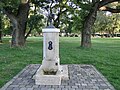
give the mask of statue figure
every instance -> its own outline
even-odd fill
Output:
[[[54,15],[52,10],[52,6],[55,1],[53,0],[48,0],[49,2],[49,4],[43,8],[47,11],[47,12],[46,16],[48,20],[47,21],[47,26],[51,27],[55,27],[53,25]],[[56,0],[56,1],[57,1],[58,0]]]
[[[50,10],[51,6],[52,5],[48,4],[43,7],[44,11],[42,12],[47,18],[47,26],[50,26],[52,23],[52,19],[53,19],[52,15],[52,11],[51,8]]]
[[[54,14],[50,13],[48,15],[48,23],[51,25],[49,26],[53,25]]]

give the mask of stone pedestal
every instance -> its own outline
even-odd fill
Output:
[[[59,34],[60,30],[52,27],[53,28],[49,27],[51,28],[47,28],[43,29],[43,59],[41,67],[37,70],[35,77],[35,83],[38,85],[59,85],[61,84],[61,80],[68,80],[69,76],[68,78],[68,69],[67,65],[62,65],[62,66],[60,65],[59,52]]]
[[[60,64],[59,59],[59,34],[60,30],[55,28],[46,28],[44,29],[43,30],[43,56],[42,67],[44,71],[49,72],[57,72],[59,69]]]

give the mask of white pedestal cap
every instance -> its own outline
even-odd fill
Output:
[[[60,32],[60,29],[54,28],[46,28],[42,29],[42,32],[45,33],[53,33]]]

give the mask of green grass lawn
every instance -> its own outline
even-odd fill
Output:
[[[65,38],[60,38],[60,56],[61,64],[91,64],[95,66],[108,80],[116,89],[116,90],[120,90],[120,38],[93,38],[92,41],[92,48],[88,49],[82,48],[80,46],[80,40],[77,36],[77,38],[73,38],[71,37],[67,38],[63,37]],[[37,64],[41,63],[42,59],[42,38],[36,37],[38,38],[30,38],[27,40],[26,47],[24,48],[10,48],[9,42],[9,38],[4,38],[3,41],[5,43],[1,44],[0,45],[0,87],[1,87],[24,68],[26,65],[33,64]]]

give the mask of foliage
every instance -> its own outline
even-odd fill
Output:
[[[94,26],[95,32],[104,31],[105,31],[105,29],[107,25],[109,22],[110,21],[106,18],[105,13],[106,12],[98,12],[97,18]]]
[[[41,33],[42,29],[42,28],[44,25],[43,21],[44,17],[41,15],[30,15],[30,17],[28,21],[28,27],[33,30],[38,31],[36,32]]]
[[[107,12],[108,13],[104,12],[99,12],[97,16],[97,19],[95,23],[94,28],[95,32],[104,32],[109,34],[110,32],[110,34],[113,33],[114,34],[115,33],[119,33],[120,20],[119,22],[120,18],[120,14],[114,14]]]
[[[74,10],[72,14],[73,14],[73,22],[74,20],[73,26],[73,30],[77,32],[82,30],[83,28],[83,24],[85,20],[85,19],[89,13],[91,8],[92,8],[92,2],[91,2],[88,0],[73,0],[73,1],[76,6],[76,8]]]
[[[0,7],[3,11],[3,8],[8,10],[11,11],[11,12],[16,14],[17,10],[18,10],[18,6],[19,6],[21,0],[1,0],[0,3]]]
[[[6,16],[3,16],[2,20],[3,20],[2,26],[3,30],[2,31],[4,36],[9,35],[13,34],[12,33],[12,27],[9,20]]]
[[[50,0],[52,1],[46,0],[31,0],[31,5],[33,5],[37,7],[37,11],[36,12],[41,12],[42,15],[42,13],[48,17],[48,14],[45,13],[49,11],[50,8],[50,12],[51,10],[53,14],[54,12],[55,17],[54,21],[55,25],[57,23],[60,29],[64,30],[64,29],[71,33],[72,32],[78,32],[82,30],[83,28],[83,24],[85,20],[86,17],[89,13],[92,8],[92,4],[93,5],[95,1],[93,0],[67,0],[69,1],[65,0]],[[18,9],[18,5],[20,4],[20,0],[8,0],[10,1],[5,0],[1,0],[0,6],[3,7],[8,8],[15,14]],[[44,25],[41,24],[45,21],[39,21],[39,24],[37,24],[38,22],[37,20],[36,22],[35,19],[38,15],[38,13],[36,13],[36,15],[34,16],[30,16],[29,21],[28,19],[29,23],[28,27],[29,26],[35,29],[35,27],[37,31],[38,29],[38,27],[40,28],[42,27],[39,27]],[[34,20],[36,25],[40,25],[40,26],[38,26],[37,26],[33,25]],[[39,11],[38,7],[39,8],[42,8],[40,9],[44,11],[40,11]],[[58,14],[60,14],[60,17],[58,17]],[[61,11],[65,11],[64,10],[66,11],[62,13]],[[114,6],[112,5],[107,5],[110,6]],[[29,14],[31,15],[31,11]],[[31,26],[30,23],[31,23],[32,23]],[[39,20],[41,19],[36,19]],[[55,4],[52,4],[53,3]]]
[[[9,20],[6,16],[1,13],[0,16],[1,19],[0,24],[0,30],[1,30],[3,35],[6,36],[7,35],[11,35],[12,28],[10,24]]]
[[[37,11],[32,10],[32,8],[36,7],[34,6],[35,2],[35,0],[33,0],[30,2],[31,6],[33,6],[30,11],[29,14],[30,14],[28,22],[28,26],[30,29],[37,30],[37,32],[41,32],[41,29],[43,25],[44,27],[43,23],[44,23],[42,19],[45,18],[41,15],[37,15],[39,14],[35,12],[38,12],[38,8]],[[21,0],[8,0],[10,1],[6,0],[1,0],[3,1],[0,1],[2,13],[4,12],[5,14],[4,10],[6,10],[11,14],[15,16],[17,16],[18,10],[19,5],[21,4]],[[4,13],[4,23],[3,28],[4,26],[3,34],[11,34],[12,29],[11,31],[12,27],[11,29],[12,24],[11,26],[10,23],[11,25],[10,20],[7,19]],[[33,16],[34,11],[35,13]],[[27,29],[26,31],[28,31]]]

